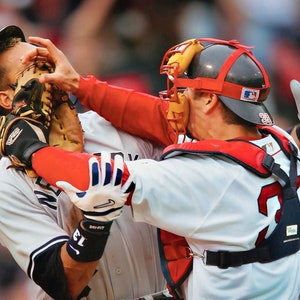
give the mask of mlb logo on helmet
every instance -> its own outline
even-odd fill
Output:
[[[243,88],[241,94],[240,100],[251,101],[255,101],[256,103],[259,97],[259,90],[246,88]]]

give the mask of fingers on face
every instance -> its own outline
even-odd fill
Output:
[[[44,61],[53,62],[51,59],[47,50],[39,47],[37,47],[37,48],[23,55],[25,56],[21,57],[21,60],[23,64],[26,64],[32,61],[32,62],[39,61]]]
[[[49,62],[53,62],[53,61],[49,55],[49,53],[47,49],[43,48],[37,47],[35,53],[34,52],[30,55],[29,53],[29,58],[36,60],[44,60]]]

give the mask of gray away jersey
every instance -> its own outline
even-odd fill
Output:
[[[35,266],[35,258],[54,244],[68,240],[68,236],[73,232],[82,216],[80,211],[74,206],[66,195],[40,178],[30,178],[12,168],[6,169],[10,162],[7,158],[1,158],[0,163],[1,176],[0,181],[0,243],[7,247],[20,267],[31,277]],[[122,216],[113,223],[104,254],[99,263],[96,273],[89,284],[91,291],[87,299],[92,300],[106,299],[123,299],[130,300],[165,289],[165,283],[161,273],[156,233],[156,228],[143,223],[137,223],[132,220],[131,212],[129,207],[124,207]],[[122,152],[126,160],[136,160],[142,158],[148,158],[159,159],[162,149],[154,146],[150,143],[121,131],[116,130],[111,124],[93,112],[88,112],[79,115],[81,120],[85,138],[85,152],[92,153],[99,153],[104,150],[112,152]],[[36,296],[30,295],[30,299],[51,299],[37,286]]]

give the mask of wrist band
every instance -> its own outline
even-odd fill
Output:
[[[98,260],[102,257],[106,244],[109,235],[110,229],[112,222],[99,222],[85,219],[80,222],[67,243],[66,249],[68,253],[74,260],[82,262],[89,262],[93,261]]]

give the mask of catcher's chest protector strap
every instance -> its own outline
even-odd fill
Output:
[[[262,164],[274,174],[282,179],[285,184],[282,189],[282,201],[281,214],[279,222],[270,236],[253,249],[246,251],[238,251],[234,252],[226,251],[217,251],[219,252],[206,251],[206,265],[214,265],[224,269],[230,267],[236,267],[245,264],[257,262],[266,263],[274,261],[297,252],[300,248],[300,235],[299,231],[300,225],[300,205],[297,193],[297,148],[291,143],[290,162],[291,160],[289,176],[280,168],[280,165],[276,164],[272,156],[267,155]]]
[[[252,250],[246,251],[231,252],[227,251],[219,251],[215,252],[207,250],[205,256],[207,265],[213,265],[223,268],[234,267],[249,263],[258,262],[265,263],[273,261],[297,252],[300,248],[300,236],[298,230],[300,223],[300,205],[296,190],[297,178],[297,149],[288,139],[271,127],[262,127],[260,132],[271,134],[278,142],[282,150],[291,162],[289,176],[274,161],[273,157],[269,155],[262,149],[248,142],[235,140],[229,141],[204,141],[168,147],[161,159],[166,159],[173,156],[188,153],[201,154],[226,157],[231,159],[240,164],[255,174],[261,177],[267,177],[274,174],[280,178],[285,182],[282,192],[283,199],[281,216],[280,220],[272,234],[258,246]],[[173,241],[170,234],[160,230],[159,238],[161,259],[163,272],[170,288],[174,292],[182,283],[187,277],[192,269],[192,260],[188,252],[189,246],[183,237],[174,236]],[[243,153],[237,150],[239,145],[243,147]]]

